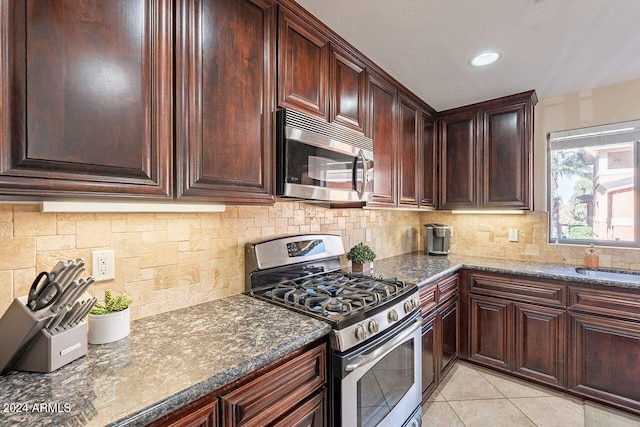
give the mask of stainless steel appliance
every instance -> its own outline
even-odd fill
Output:
[[[246,245],[245,263],[247,291],[254,296],[327,322],[332,326],[330,341],[331,345],[329,393],[330,398],[329,425],[354,427],[421,426],[421,316],[417,286],[392,279],[384,279],[341,271],[340,257],[345,253],[341,237],[333,235],[302,235],[282,238]]]
[[[430,255],[447,255],[450,247],[451,227],[443,224],[437,224],[434,223],[425,225],[425,252]]]
[[[343,202],[368,202],[373,191],[373,141],[358,132],[291,110],[277,111],[276,180],[276,196],[322,201]]]

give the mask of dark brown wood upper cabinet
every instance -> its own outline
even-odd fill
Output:
[[[371,204],[375,206],[396,206],[397,194],[397,133],[396,108],[397,92],[396,88],[386,81],[373,74],[368,74],[369,109],[369,129],[368,136],[373,139],[375,168],[374,179],[374,192]]]
[[[499,208],[512,208],[525,209],[532,208],[532,166],[533,144],[532,132],[533,122],[533,107],[531,97],[519,101],[483,110],[483,150],[484,156],[482,205],[486,207]]]
[[[421,134],[420,127],[420,110],[417,103],[406,97],[401,94],[399,97],[398,114],[398,129],[399,133],[398,138],[398,177],[399,187],[398,191],[399,197],[398,203],[400,206],[413,207],[417,207],[420,198],[419,193],[419,181],[418,177],[421,172],[421,153],[420,138]]]
[[[365,132],[366,105],[366,95],[367,85],[366,74],[364,65],[351,56],[336,47],[332,47],[331,52],[330,75],[330,121],[338,123],[360,132]]]
[[[479,177],[477,172],[478,164],[478,114],[474,111],[465,111],[441,116],[440,128],[441,132],[441,140],[440,202],[439,209],[456,209],[477,207],[476,181]]]
[[[437,194],[436,189],[438,164],[437,163],[437,146],[436,141],[437,135],[434,115],[426,111],[422,111],[422,154],[423,158],[422,163],[422,189],[420,206],[435,208]]]
[[[274,129],[275,87],[276,6],[273,0],[179,0],[176,17],[176,88],[177,197],[181,199],[210,200],[233,204],[270,204],[274,201],[272,189],[272,150]]]
[[[327,37],[297,16],[282,8],[280,12],[279,26],[278,99],[279,106],[293,109],[328,120],[327,100],[329,77],[329,41]]]
[[[533,209],[532,177],[533,139],[533,109],[538,100],[534,90],[481,103],[446,111],[441,114],[440,138],[442,167],[439,208],[444,209],[484,208],[505,209]]]
[[[114,0],[107,2],[99,0],[73,1],[27,0],[2,2],[0,10],[0,195],[35,197],[86,195],[115,197],[136,195],[155,198],[168,198],[172,193],[172,124],[171,120],[172,80],[172,43],[171,22],[172,6],[170,0]]]

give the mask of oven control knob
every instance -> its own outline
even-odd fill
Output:
[[[407,300],[404,305],[404,309],[406,313],[410,313],[413,309],[413,304],[411,300]]]
[[[413,307],[414,309],[419,307],[419,302],[418,298],[414,298],[412,301]]]
[[[361,341],[365,339],[366,337],[366,333],[365,329],[363,325],[358,325],[355,332],[356,338]]]
[[[388,314],[388,318],[390,322],[395,322],[399,319],[398,314],[396,310],[392,309]]]
[[[368,327],[368,329],[370,333],[376,333],[379,331],[379,327],[378,322],[374,319],[373,319],[369,322]]]

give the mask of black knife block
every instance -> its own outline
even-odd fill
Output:
[[[0,320],[0,372],[0,376],[15,368],[22,370],[41,372],[50,372],[86,354],[87,350],[87,327],[85,322],[81,322],[73,328],[52,336],[44,329],[55,315],[48,310],[43,310],[44,314],[32,312],[27,305],[28,297],[24,296],[15,299]],[[80,347],[69,350],[72,346],[76,346],[79,341]],[[66,347],[67,342],[74,342]]]

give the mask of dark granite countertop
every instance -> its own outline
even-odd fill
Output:
[[[142,319],[131,323],[131,336],[117,342],[103,345],[89,345],[88,355],[52,373],[43,374],[14,371],[0,378],[0,425],[77,426],[136,426],[143,425],[183,406],[329,333],[330,328],[328,324],[244,295],[237,295],[223,299]]]
[[[629,280],[599,279],[590,277],[577,273],[574,266],[559,264],[480,257],[460,256],[451,255],[447,256],[429,256],[420,251],[407,254],[374,261],[374,276],[395,277],[401,280],[420,285],[433,281],[452,273],[462,268],[491,272],[522,275],[537,278],[560,280],[613,287],[640,289],[640,283],[631,276]]]
[[[88,355],[50,374],[18,372],[14,371],[0,378],[0,425],[79,426],[135,426],[144,425],[242,377],[259,368],[329,333],[330,328],[328,324],[244,295],[238,295],[131,322],[131,336],[114,343],[89,347]],[[462,268],[608,286],[640,289],[640,283],[632,281],[595,279],[577,273],[574,266],[501,259],[450,255],[445,257],[427,256],[421,251],[375,261],[375,276],[392,277],[420,285],[439,279]]]

